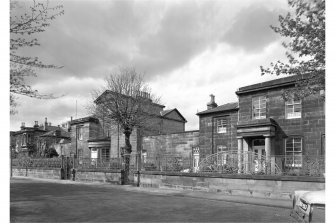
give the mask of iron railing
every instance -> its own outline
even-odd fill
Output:
[[[181,156],[165,155],[167,156],[156,156],[142,157],[142,163],[141,167],[142,170],[153,171],[160,171],[181,172],[192,172],[192,161],[190,158],[186,158]]]
[[[268,157],[250,152],[224,151],[210,155],[200,161],[198,165],[191,157],[185,157],[178,155],[173,155],[141,156],[138,154],[131,154],[129,170],[134,171],[142,170],[151,171],[195,173],[210,173],[233,174],[275,175],[304,176],[313,176],[320,177],[324,176],[325,170],[325,156],[302,155],[298,156],[277,155]],[[125,168],[125,164],[122,158],[117,158],[99,159],[89,158],[75,159],[73,157],[69,158],[71,168],[79,169],[104,170],[120,170]],[[56,158],[26,158],[20,158],[12,159],[12,167],[27,168],[61,168],[65,161],[62,157]]]
[[[276,155],[278,156],[273,156],[273,160],[274,159],[276,164],[280,169],[282,173],[282,175],[303,176],[323,176],[325,172],[325,156],[304,155],[297,157],[281,155]]]
[[[299,157],[280,155],[266,157],[266,156],[250,152],[225,151],[210,155],[205,158],[200,160],[199,165],[191,158],[174,155],[163,155],[142,157],[142,161],[141,170],[152,171],[179,172],[208,173],[237,174],[260,175],[275,175],[310,176],[322,176],[325,172],[325,160],[324,156],[319,156],[303,155]]]

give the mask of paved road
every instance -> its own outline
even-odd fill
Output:
[[[68,183],[68,184],[31,179],[12,178],[10,186],[10,212],[11,222],[122,222],[202,222],[290,222],[289,209],[221,201],[188,197],[184,197],[180,194],[169,193],[161,194],[156,193],[130,190],[126,187],[109,185]]]

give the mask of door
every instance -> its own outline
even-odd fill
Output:
[[[265,169],[265,139],[263,138],[259,138],[261,139],[256,139],[252,140],[252,144],[253,158],[252,157],[253,165],[253,170],[256,172],[260,172]]]
[[[98,151],[98,149],[96,148],[91,148],[91,165],[97,165]]]

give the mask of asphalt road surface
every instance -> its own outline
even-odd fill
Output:
[[[161,194],[148,192],[127,190],[122,186],[114,186],[93,184],[68,184],[32,179],[12,178],[10,184],[10,218],[11,222],[290,222],[292,221],[289,215],[289,209],[264,206],[221,201],[189,197],[171,193]]]

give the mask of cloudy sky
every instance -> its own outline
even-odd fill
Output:
[[[91,90],[102,87],[106,75],[119,66],[133,66],[140,72],[145,73],[145,78],[151,87],[153,93],[161,97],[161,102],[167,109],[177,108],[187,120],[186,130],[198,130],[198,121],[197,112],[205,110],[210,94],[214,94],[216,101],[219,105],[237,100],[235,92],[239,87],[276,78],[272,76],[261,76],[259,66],[263,65],[267,66],[270,62],[285,58],[285,51],[281,44],[283,40],[268,27],[277,24],[278,14],[285,14],[288,9],[287,0],[191,0],[173,1],[169,0],[107,1],[95,1],[67,1],[61,2],[51,1],[52,6],[60,3],[64,6],[65,14],[53,21],[46,31],[37,36],[41,45],[37,47],[22,49],[21,54],[37,56],[45,63],[63,66],[62,69],[38,70],[38,77],[28,81],[31,85],[41,93],[51,93],[62,97],[52,100],[42,100],[20,97],[19,101],[18,114],[10,117],[10,130],[18,130],[22,121],[28,126],[32,126],[35,120],[43,123],[45,116],[54,126],[69,120],[71,116],[79,118],[88,115],[85,108],[91,99]],[[12,11],[12,17],[17,12]]]

